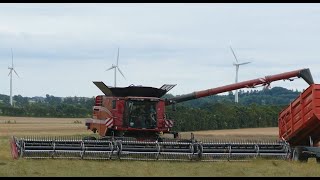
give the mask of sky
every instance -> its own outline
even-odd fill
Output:
[[[320,55],[320,4],[294,4],[228,3],[174,4],[156,3],[146,4],[88,3],[84,4],[78,3],[24,3],[0,3],[0,83],[0,94],[10,95],[10,80],[8,67],[11,66],[11,47],[13,51],[14,67],[19,76],[13,75],[13,95],[20,95],[28,97],[51,95],[61,97],[77,96],[82,97],[91,97],[103,94],[91,81],[102,81],[109,86],[114,86],[114,70],[105,71],[117,62],[117,49],[120,48],[119,67],[125,78],[117,71],[117,87],[125,87],[131,85],[140,85],[160,88],[164,84],[177,84],[169,93],[179,95],[235,83],[235,60],[230,49],[231,45],[240,62],[252,61],[250,64],[240,66],[239,73],[239,82],[263,77],[304,68],[309,68],[313,76],[315,83],[319,83]],[[297,79],[293,81],[279,81],[271,83],[271,87],[279,86],[290,89],[301,91],[309,86],[303,79]],[[252,89],[242,89],[246,91]]]

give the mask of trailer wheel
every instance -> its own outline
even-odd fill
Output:
[[[308,156],[302,153],[302,148],[300,147],[296,147],[295,149],[294,147],[292,160],[302,162],[307,162],[308,160]]]

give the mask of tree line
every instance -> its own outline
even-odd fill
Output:
[[[45,117],[74,118],[78,117],[81,118],[90,117],[92,113],[92,107],[94,103],[94,97],[90,98],[82,97],[67,97],[63,98],[50,95],[47,94],[45,98],[38,98],[40,97],[35,98],[23,97],[20,95],[12,97],[15,102],[13,108],[9,103],[9,96],[1,95],[0,98],[2,101],[0,104],[0,115],[4,116],[31,117]]]
[[[272,127],[277,126],[279,112],[292,101],[301,93],[296,90],[294,91],[279,87],[275,87],[271,89],[245,91],[239,90],[239,103],[234,104],[234,96],[231,91],[226,95],[217,95],[188,101],[177,104],[176,111],[172,110],[171,106],[166,107],[168,117],[175,121],[174,129],[178,131],[191,131],[198,130],[221,129],[247,128],[260,127]],[[9,96],[4,95],[0,95],[0,116],[42,117],[89,118],[92,114],[92,108],[94,104],[95,97],[88,98],[86,97],[68,97],[62,98],[46,94],[46,97],[37,97],[30,98],[19,95],[13,97],[15,103],[14,107],[10,106],[9,101]],[[162,98],[167,98],[174,97],[170,93]]]
[[[177,105],[175,112],[169,106],[167,109],[168,117],[174,120],[174,130],[179,131],[190,131],[203,130],[226,129],[251,128],[260,127],[276,127],[278,124],[278,113],[286,106],[280,105],[259,105],[255,104],[245,105],[223,102],[223,103],[217,102],[219,103],[210,104],[197,108],[188,107],[181,105]]]

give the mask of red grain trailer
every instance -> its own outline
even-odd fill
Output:
[[[320,84],[312,84],[305,90],[295,100],[291,102],[289,106],[279,113],[278,123],[279,127],[279,138],[286,140],[289,143],[292,150],[292,156],[293,160],[298,160],[303,162],[307,161],[309,157],[316,157],[318,163],[320,160],[320,97]]]

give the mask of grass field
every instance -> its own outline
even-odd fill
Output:
[[[59,136],[89,135],[92,132],[86,130],[84,123],[85,119],[73,118],[44,118],[0,117],[0,176],[121,176],[125,177],[127,176],[134,177],[138,176],[159,177],[178,176],[182,177],[195,176],[297,176],[320,176],[320,166],[316,163],[315,159],[309,159],[308,163],[303,163],[279,160],[265,160],[259,159],[248,162],[163,162],[159,161],[155,162],[135,161],[113,161],[73,160],[66,160],[48,159],[44,160],[22,159],[14,160],[11,158],[9,140],[11,136]],[[277,138],[278,128],[256,128],[254,129],[222,130],[193,132],[197,139],[214,139],[237,140],[244,139],[253,140],[257,139],[264,140],[273,140]],[[190,138],[190,132],[183,132],[182,137]]]

